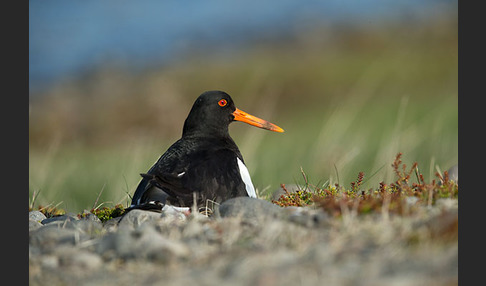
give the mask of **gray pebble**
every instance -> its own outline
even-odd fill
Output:
[[[118,224],[123,217],[124,216],[119,216],[121,217],[116,217],[104,222],[103,225],[103,229],[104,229],[109,232],[112,232],[117,230],[118,228]]]
[[[457,199],[447,198],[438,198],[436,201],[436,206],[437,206],[443,209],[457,209],[458,207],[458,201]]]
[[[43,226],[40,222],[35,220],[29,219],[29,231],[35,230],[36,229],[42,226]]]
[[[173,258],[180,257],[187,257],[190,252],[187,246],[180,242],[171,240],[165,237],[160,232],[156,231],[154,226],[149,224],[144,224],[134,230],[122,230],[105,235],[99,242],[96,247],[96,252],[109,260],[117,257],[125,259],[145,258],[164,262]]]
[[[135,209],[130,211],[121,218],[118,224],[119,229],[120,228],[129,228],[131,229],[136,228],[147,222],[153,222],[162,218],[162,213],[149,211]]]
[[[228,200],[222,203],[217,210],[216,214],[222,217],[240,217],[244,219],[255,221],[259,221],[263,219],[274,218],[278,218],[283,217],[284,213],[282,212],[282,208],[268,201],[260,199],[247,197],[236,197]]]
[[[57,268],[59,264],[59,258],[53,255],[45,255],[40,258],[40,265],[44,268],[53,269]]]
[[[74,245],[80,242],[87,240],[89,237],[83,233],[77,230],[70,228],[66,228],[62,227],[63,222],[62,221],[58,222],[53,222],[49,224],[29,232],[29,245],[36,246],[47,251],[51,250],[59,245],[63,244]]]
[[[457,164],[448,169],[448,171],[449,179],[455,181],[457,184],[458,182],[458,166]]]
[[[29,214],[29,219],[32,220],[40,222],[45,219],[46,219],[46,217],[42,212],[38,211],[30,211]]]
[[[457,185],[458,183],[458,164],[454,165],[447,170],[448,174],[449,180],[454,181]],[[443,182],[440,179],[438,183],[440,185],[442,185]]]
[[[56,216],[48,218],[45,219],[40,222],[43,224],[48,224],[54,222],[63,221],[61,222],[69,221],[67,222],[76,220],[78,219],[74,217],[69,215],[59,215],[61,216]]]
[[[171,219],[175,220],[184,221],[187,219],[186,214],[183,212],[187,211],[190,211],[188,207],[187,210],[185,210],[181,208],[177,208],[169,205],[165,205],[162,209],[162,214],[161,216],[166,219]]]
[[[76,255],[68,256],[69,257],[64,256],[61,260],[61,264],[68,263],[73,266],[77,267],[81,267],[83,269],[89,270],[93,269],[97,269],[101,266],[103,262],[100,256],[94,253],[86,251],[79,251],[74,254]]]
[[[313,209],[306,207],[302,207],[291,206],[283,208],[283,209],[287,216],[286,217],[289,221],[308,227],[324,226],[328,224],[329,220],[329,215],[320,209]]]
[[[81,220],[92,221],[102,223],[101,221],[95,214],[91,213],[86,213],[82,214],[85,215],[79,219]]]
[[[412,206],[416,204],[419,200],[420,199],[414,196],[406,196],[405,198],[405,202],[408,206]]]
[[[64,267],[68,267],[85,270],[89,270],[96,269],[100,267],[102,263],[102,259],[98,254],[88,251],[82,249],[78,249],[70,247],[61,247],[56,249],[55,253],[59,260],[59,266]]]
[[[83,220],[79,220],[71,222],[67,227],[70,228],[80,231],[92,237],[100,233],[102,233],[101,232],[103,228],[103,224],[98,220],[99,221],[91,220],[87,220],[81,219]]]
[[[62,216],[53,218],[59,218],[53,220],[47,219],[42,222],[45,222],[44,227],[71,229],[88,235],[92,237],[102,232],[103,226],[102,222],[98,219],[99,220],[75,219],[71,217],[66,217]]]

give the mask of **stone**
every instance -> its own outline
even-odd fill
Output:
[[[171,219],[175,220],[184,221],[188,218],[186,214],[190,213],[190,208],[185,208],[170,206],[171,205],[166,205],[162,208],[162,212],[161,216],[166,219]]]
[[[90,220],[80,219],[82,220],[77,220],[70,223],[67,227],[70,228],[80,231],[92,237],[100,233],[101,233],[102,229],[103,229],[103,225],[100,220]]]
[[[279,206],[265,200],[255,198],[247,197],[236,197],[228,200],[222,203],[216,210],[216,215],[223,217],[240,217],[243,219],[258,221],[262,219],[280,218],[284,216],[284,214]]]
[[[56,269],[57,268],[59,264],[59,258],[53,255],[45,255],[40,258],[40,265],[44,268],[52,269]]]
[[[87,212],[84,212],[82,217],[80,218],[81,222],[82,220],[98,222],[102,223],[101,221],[95,214]]]
[[[436,206],[442,209],[457,209],[458,207],[458,199],[448,198],[438,198],[436,201]]]
[[[124,216],[119,216],[106,221],[103,224],[103,229],[104,229],[109,232],[112,232],[117,230],[118,228],[118,224],[123,217]]]
[[[29,219],[29,231],[31,231],[43,226],[40,222],[35,220]]]
[[[59,221],[64,222],[68,221],[69,222],[76,220],[77,220],[77,218],[69,215],[59,215],[61,216],[56,216],[48,218],[45,219],[40,222],[43,224],[48,224],[53,222],[57,222]]]
[[[329,219],[329,215],[320,209],[312,209],[307,207],[303,207],[290,206],[282,209],[286,215],[286,220],[308,227],[312,227],[323,226],[327,225]]]
[[[131,229],[136,228],[147,222],[153,222],[161,219],[163,215],[159,212],[155,212],[136,209],[134,209],[125,214],[120,220],[118,224],[118,228],[129,228]]]
[[[448,169],[448,173],[449,179],[455,181],[457,184],[458,182],[458,166],[457,164]]]
[[[63,267],[69,267],[78,269],[83,270],[90,270],[99,268],[103,262],[101,258],[98,254],[86,250],[69,247],[63,247],[56,249],[55,253],[57,256],[59,261],[59,265]]]
[[[406,196],[405,198],[405,202],[407,206],[412,206],[416,204],[419,200],[420,199],[414,196]]]
[[[129,230],[125,229],[110,233],[104,236],[95,247],[97,253],[108,259],[118,258],[129,259],[144,258],[163,262],[178,257],[187,257],[190,253],[189,249],[183,243],[169,239],[156,230],[154,226],[150,224],[144,224],[133,230]]]
[[[447,170],[448,174],[449,180],[455,182],[457,185],[458,183],[458,164],[457,164],[455,165],[454,165]],[[442,181],[440,179],[438,182],[439,185],[442,185]]]
[[[30,211],[29,214],[29,219],[32,220],[39,222],[40,222],[47,218],[46,217],[42,212],[38,211]]]
[[[49,251],[63,244],[71,245],[73,246],[85,240],[89,239],[89,237],[83,233],[75,229],[62,227],[63,221],[49,223],[49,224],[29,232],[29,245],[36,246],[44,250]]]

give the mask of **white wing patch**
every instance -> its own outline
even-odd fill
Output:
[[[238,158],[237,157],[237,161],[241,177],[245,185],[246,190],[249,197],[257,198],[255,190],[251,180],[251,178],[248,170],[242,161]]]

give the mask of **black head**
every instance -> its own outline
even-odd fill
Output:
[[[189,134],[189,133],[200,132],[211,134],[217,133],[228,134],[228,126],[233,120],[233,116],[232,114],[236,109],[233,101],[229,95],[222,91],[206,91],[199,96],[194,103],[190,112],[184,124],[183,132],[183,136]]]
[[[225,92],[216,90],[214,91],[207,91],[201,94],[196,100],[184,124],[183,132],[183,136],[186,136],[190,134],[197,134],[223,136],[229,136],[228,129],[229,124],[234,121],[241,121],[249,124],[255,126],[269,130],[279,132],[283,132],[283,129],[267,121],[251,115],[236,108],[231,96]]]

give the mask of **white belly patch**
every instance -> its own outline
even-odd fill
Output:
[[[241,177],[245,185],[246,190],[249,197],[257,198],[255,190],[253,185],[251,179],[249,172],[244,163],[238,158],[237,157],[237,161]]]

